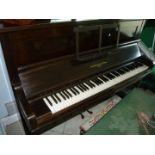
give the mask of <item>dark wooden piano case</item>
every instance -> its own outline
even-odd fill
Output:
[[[40,99],[50,93],[79,81],[103,71],[107,71],[131,61],[145,57],[145,61],[149,68],[152,68],[152,62],[142,54],[130,51],[133,47],[122,50],[117,47],[116,43],[118,35],[114,31],[109,32],[106,28],[102,30],[105,35],[108,31],[106,38],[103,38],[103,43],[104,47],[111,45],[114,45],[111,47],[106,49],[101,58],[82,62],[78,61],[76,56],[77,46],[75,28],[92,26],[101,25],[115,24],[119,26],[126,22],[133,23],[137,22],[138,27],[132,31],[137,35],[132,36],[128,36],[125,29],[119,34],[121,47],[131,44],[137,43],[137,40],[144,24],[144,20],[131,21],[109,20],[95,20],[91,21],[75,22],[51,23],[31,25],[25,26],[0,29],[0,39],[6,62],[12,86],[22,120],[27,134],[38,134],[81,112],[98,103],[116,92],[122,88],[133,83],[144,75],[143,74],[124,82],[121,84],[87,99],[73,106],[63,110],[53,115],[48,108]],[[88,32],[87,31],[81,35],[79,43],[81,51],[82,50],[92,49],[96,47],[98,36],[96,31]],[[99,63],[104,59],[107,63],[101,67],[89,67]],[[109,40],[108,36],[109,34],[111,38]]]

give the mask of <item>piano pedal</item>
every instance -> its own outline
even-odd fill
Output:
[[[84,115],[81,113],[80,112],[81,118],[82,119],[84,119]]]
[[[89,110],[85,110],[90,114],[93,114],[93,112]]]

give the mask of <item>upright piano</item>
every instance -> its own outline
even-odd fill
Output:
[[[150,73],[153,63],[151,59],[145,54],[148,50],[139,38],[145,22],[144,20],[103,20],[99,19],[95,20],[78,21],[74,20],[66,22],[46,23],[16,27],[8,27],[0,30],[0,40],[8,70],[12,86],[18,107],[26,133],[29,134],[39,134],[80,113],[88,109],[121,90],[124,88],[134,84],[146,75]]]

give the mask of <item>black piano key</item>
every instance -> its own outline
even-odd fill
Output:
[[[79,85],[77,85],[78,88],[83,92],[84,92],[83,88]]]
[[[89,89],[82,83],[80,84],[84,87],[82,88],[85,88],[85,92],[86,91]]]
[[[74,91],[78,94],[80,94],[80,92],[74,87],[73,86]]]
[[[134,69],[138,68],[133,64],[135,63],[131,64],[132,68]]]
[[[111,71],[110,73],[113,77],[114,79],[116,77]]]
[[[98,76],[105,82],[110,81],[102,75]]]
[[[136,63],[132,64],[136,67],[135,68],[141,67]]]
[[[64,92],[69,99],[70,97],[66,91],[65,89]]]
[[[62,91],[65,96],[65,97],[69,99],[69,97],[64,90]]]
[[[81,82],[80,84],[79,84],[84,91],[88,90],[82,85],[82,84]]]
[[[92,88],[95,87],[88,81],[85,82]]]
[[[125,69],[127,73],[128,72],[131,71],[126,67],[123,67],[124,71]]]
[[[112,80],[114,77],[114,76],[109,73],[106,73],[105,76]]]
[[[86,89],[85,86],[84,87],[82,83],[79,84],[84,91],[88,90]]]
[[[102,84],[102,81],[95,77],[95,78],[92,79],[92,81],[98,85]]]
[[[72,88],[70,88],[70,89],[74,95],[77,95],[76,91]]]
[[[132,65],[135,69],[138,68],[138,67],[134,62]]]
[[[99,84],[95,79],[91,79],[91,82],[92,80],[95,84],[99,85]]]
[[[143,63],[139,62],[135,62],[134,65],[138,67],[136,68],[143,66]]]
[[[123,73],[124,75],[126,73],[125,69],[124,71],[123,68],[120,68],[120,69]]]
[[[121,69],[126,73],[130,72],[124,67]]]
[[[121,70],[119,69],[118,69],[117,72],[121,75],[125,73]]]
[[[47,98],[46,98],[51,106],[53,106],[53,105],[49,99]]]
[[[85,85],[83,84],[85,83],[81,83],[81,85],[86,89],[84,90],[89,90],[89,88]]]
[[[66,98],[61,91],[60,94],[65,101],[66,99]]]
[[[94,86],[92,87],[96,87],[96,85],[93,85],[95,84],[91,82],[91,80],[88,81]]]
[[[131,65],[133,64],[131,64],[127,66],[130,70],[133,70],[135,68]]]
[[[51,95],[52,98],[56,104],[58,103],[55,97],[53,96],[55,95]]]
[[[131,70],[131,69],[128,64],[126,67],[130,72]]]
[[[97,77],[96,79],[100,85],[101,84],[104,82],[102,81]]]
[[[66,91],[71,98],[72,96],[72,95],[67,89]]]
[[[134,65],[132,64],[134,63],[130,64],[130,66],[133,68],[131,69],[135,69]]]
[[[67,90],[64,90],[66,94],[70,97],[71,97]]]
[[[139,62],[136,62],[136,63],[138,66],[139,67],[143,66],[143,63]]]
[[[91,88],[87,87],[90,85],[87,86],[85,81],[83,84],[87,89],[88,90]]]
[[[54,95],[59,102],[61,102],[61,99],[56,95],[58,94],[54,94]]]
[[[112,71],[111,73],[118,77],[119,76],[120,76],[116,71]]]
[[[102,79],[98,76],[97,78],[100,82],[101,84],[104,83]]]
[[[120,76],[122,75],[118,72],[117,73],[117,69],[115,72]]]
[[[109,80],[111,79],[109,78],[108,78],[105,74],[104,76],[105,78]]]

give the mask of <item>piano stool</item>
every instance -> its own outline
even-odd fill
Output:
[[[144,89],[138,88],[134,88],[125,98],[121,100],[119,104],[115,107],[98,122],[98,123],[85,133],[87,135],[135,135],[144,134],[144,132],[140,126],[139,125],[137,117],[137,112],[142,112],[146,113],[150,118],[154,112],[155,114],[155,96],[152,96],[155,94],[151,94],[147,91],[142,90]],[[153,133],[152,131],[152,134],[155,134],[155,132]]]

